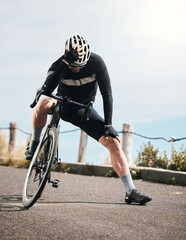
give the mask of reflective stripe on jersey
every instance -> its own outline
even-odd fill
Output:
[[[87,77],[76,80],[70,79],[62,79],[61,82],[66,85],[71,86],[80,86],[85,84],[90,83],[96,80],[96,75],[94,74],[91,76]]]
[[[47,77],[48,76],[54,73],[54,71],[48,71],[47,73]]]

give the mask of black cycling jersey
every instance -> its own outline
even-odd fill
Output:
[[[102,58],[98,54],[92,53],[87,63],[79,72],[75,73],[68,68],[67,64],[62,61],[63,56],[58,59],[57,61],[52,64],[48,71],[48,76],[44,84],[46,92],[50,93],[54,91],[54,90],[58,85],[57,94],[63,96],[67,96],[74,100],[82,103],[86,103],[90,101],[94,101],[96,94],[98,85],[103,98],[103,102],[105,119],[105,125],[109,125],[112,124],[112,110],[113,106],[112,93],[110,82],[110,78],[105,64]]]

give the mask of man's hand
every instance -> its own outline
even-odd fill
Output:
[[[83,58],[85,54],[82,50],[84,49],[82,48],[77,49],[78,44],[76,44],[71,48],[69,50],[67,46],[65,46],[64,60],[63,58],[63,61],[68,65],[69,65],[74,62],[78,60],[78,59],[82,59]]]
[[[72,48],[69,50],[66,45],[65,50],[64,57],[64,61],[69,65],[75,61],[77,61],[79,57],[78,50],[77,52],[77,47],[73,48]]]
[[[108,140],[109,135],[110,136],[114,138],[116,138],[120,143],[120,139],[118,133],[112,126],[113,125],[105,125],[104,128],[104,135],[107,140]]]

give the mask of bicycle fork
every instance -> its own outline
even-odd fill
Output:
[[[58,134],[58,138],[59,136],[60,127],[59,122],[59,104],[55,107],[54,111],[53,115],[52,115],[50,120],[49,127],[51,126],[55,126],[57,128]],[[60,184],[60,180],[56,179],[55,180],[51,180],[51,171],[48,179],[48,183],[51,183],[52,185],[52,187],[58,188],[59,184]],[[51,169],[60,164],[61,162],[61,158],[60,160],[58,152],[58,148],[57,146],[57,150],[56,157],[54,159],[53,164]]]
[[[58,188],[59,184],[60,184],[60,180],[57,179],[51,180],[51,172],[48,179],[48,183],[51,183],[52,185],[52,187]],[[57,153],[53,163],[52,168],[53,168],[61,163],[61,160],[58,155],[58,150],[57,148]]]

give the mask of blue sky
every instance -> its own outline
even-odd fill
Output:
[[[122,123],[128,123],[133,124],[134,131],[143,135],[153,137],[161,136],[169,139],[171,136],[186,137],[186,130],[185,126],[186,118],[186,30],[186,1],[182,0],[99,0],[92,1],[82,0],[78,1],[72,0],[0,0],[0,20],[1,34],[0,41],[0,69],[1,93],[0,97],[1,107],[1,114],[0,127],[7,127],[10,121],[17,122],[18,127],[28,132],[31,132],[31,117],[32,111],[29,106],[35,94],[35,90],[41,86],[46,77],[46,73],[51,63],[63,54],[65,41],[68,36],[75,32],[82,34],[89,42],[93,51],[101,55],[107,64],[112,83],[114,102],[113,124],[118,131],[122,131]],[[80,132],[61,135],[60,142],[64,161],[77,161],[77,156]],[[88,142],[87,163],[103,163],[107,151],[95,141],[89,138]],[[171,144],[162,141],[152,141],[153,145],[162,151],[167,150],[169,153],[172,146],[179,150],[182,145],[186,146],[184,141]],[[141,145],[149,141],[133,136],[133,158],[135,159]],[[102,114],[102,100],[99,93],[94,105]],[[75,129],[72,125],[61,122],[61,130]],[[26,141],[26,135],[18,132],[18,141]]]

